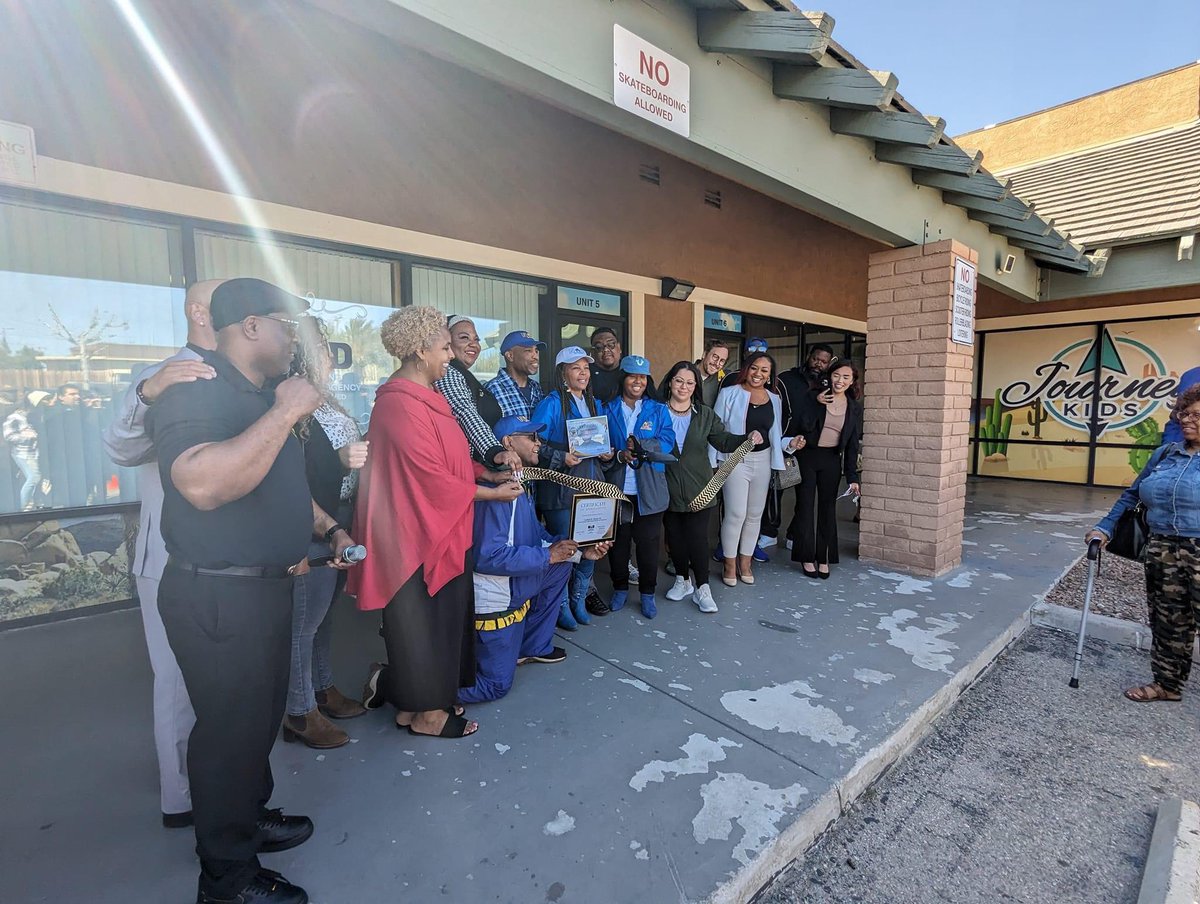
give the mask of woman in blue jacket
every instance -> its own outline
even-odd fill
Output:
[[[590,384],[591,372],[588,365],[594,361],[581,347],[573,346],[561,350],[556,358],[555,388],[540,401],[533,412],[532,422],[547,425],[540,433],[542,441],[539,457],[541,466],[600,481],[605,479],[600,463],[613,460],[613,450],[594,458],[584,458],[569,450],[566,432],[566,421],[599,416],[604,413],[592,395]],[[571,502],[576,491],[548,480],[535,483],[535,500],[549,534],[566,537],[570,531]],[[595,565],[595,561],[584,559],[575,565],[567,596],[562,604],[558,620],[559,627],[572,632],[580,624],[590,624],[591,617],[584,606]]]
[[[1191,655],[1200,614],[1200,460],[1200,384],[1179,393],[1170,419],[1178,426],[1182,441],[1163,444],[1154,454],[1131,486],[1123,492],[1107,516],[1086,536],[1089,543],[1096,538],[1106,545],[1120,516],[1140,501],[1145,507],[1149,533],[1145,559],[1146,588],[1152,637],[1152,683],[1127,689],[1123,694],[1133,702],[1179,701],[1191,668]]]
[[[623,607],[628,596],[630,545],[634,547],[637,563],[641,610],[646,619],[656,616],[655,595],[664,512],[669,504],[664,462],[646,460],[635,452],[639,444],[643,452],[669,454],[674,445],[674,431],[666,405],[647,397],[647,387],[651,379],[648,359],[637,355],[627,355],[620,361],[618,383],[620,394],[605,406],[613,447],[619,451],[608,471],[608,478],[633,501],[633,520],[617,527],[609,563],[614,592],[609,605],[614,612]]]

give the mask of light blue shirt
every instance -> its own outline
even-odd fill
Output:
[[[624,418],[626,438],[632,434],[642,407],[642,402],[640,398],[631,409],[626,403],[621,403],[620,410]],[[631,467],[626,467],[623,491],[627,496],[637,495],[637,488],[636,471]]]
[[[686,438],[692,417],[692,411],[690,410],[683,414],[678,414],[668,406],[669,413],[676,442],[676,448],[682,451]]]

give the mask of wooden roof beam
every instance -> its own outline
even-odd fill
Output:
[[[896,111],[876,112],[863,112],[833,108],[830,112],[830,128],[834,133],[874,139],[880,142],[918,147],[931,148],[941,139],[944,133],[945,123],[943,119]]]
[[[1085,255],[1081,255],[1077,258],[1063,257],[1030,250],[1029,255],[1043,268],[1076,274],[1091,275],[1094,266]]]
[[[833,18],[823,13],[765,12],[708,9],[697,11],[697,42],[704,51],[744,55],[812,66],[817,65],[826,52],[834,24]]]
[[[893,73],[853,69],[800,66],[778,63],[774,66],[773,91],[779,98],[817,103],[832,107],[861,110],[883,110],[889,106],[898,86],[898,80]]]
[[[878,143],[875,157],[881,161],[925,170],[950,173],[962,176],[972,176],[982,167],[983,151],[966,151],[953,145],[938,144],[930,148],[924,148]]]
[[[1025,204],[1018,199],[1011,197],[999,200],[989,199],[954,191],[943,191],[943,199],[946,203],[963,208],[971,212],[985,213],[991,216],[1020,223],[1031,218],[1035,207],[1034,203]]]
[[[1069,238],[1053,232],[1049,235],[1041,238],[1030,236],[1005,236],[1009,243],[1031,252],[1052,254],[1072,260],[1076,260],[1083,256],[1083,250],[1071,244]]]
[[[1011,234],[1041,237],[1049,235],[1053,228],[1053,220],[1046,221],[1037,216],[1029,215],[1026,219],[1021,220],[980,210],[968,209],[967,214],[970,219],[987,224],[993,232],[1007,236]]]
[[[919,185],[999,201],[1011,196],[1011,179],[1001,183],[988,173],[980,171],[970,176],[962,176],[941,172],[913,169],[911,176],[913,182]]]

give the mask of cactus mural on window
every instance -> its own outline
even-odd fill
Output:
[[[1033,429],[1033,439],[1041,439],[1041,424],[1045,423],[1048,419],[1048,415],[1039,397],[1033,401],[1030,409],[1026,414],[1026,421]]]
[[[1159,423],[1155,418],[1148,418],[1138,423],[1130,426],[1127,431],[1137,444],[1137,448],[1129,450],[1128,460],[1133,471],[1136,475],[1145,467],[1154,451],[1162,444],[1163,435]]]
[[[1000,400],[1001,391],[997,390],[992,404],[989,408],[985,419],[980,428],[980,436],[983,441],[985,458],[991,459],[994,455],[999,459],[1006,458],[1013,419],[1011,413],[1004,413],[1003,407]]]

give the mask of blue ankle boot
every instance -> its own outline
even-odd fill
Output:
[[[573,616],[567,602],[564,600],[560,607],[560,610],[557,621],[557,625],[560,629],[572,632],[576,630],[578,626],[576,620]]]
[[[640,594],[641,609],[644,617],[648,619],[652,619],[656,616],[657,612],[655,597],[655,593],[646,593],[644,592]]]
[[[575,621],[580,625],[589,625],[591,622],[591,615],[587,612],[586,605],[586,592],[579,595],[571,600],[571,610]]]
[[[616,612],[623,608],[626,602],[628,595],[628,591],[622,590],[614,590],[609,605],[612,611]]]

